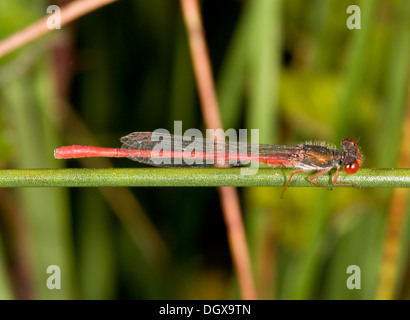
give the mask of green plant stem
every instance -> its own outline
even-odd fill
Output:
[[[280,169],[260,168],[255,175],[243,174],[250,171],[246,168],[229,168],[225,169],[213,168],[205,169],[177,168],[131,168],[85,169],[23,169],[0,170],[0,187],[109,187],[116,186],[139,187],[158,187],[162,186],[187,187],[238,186],[242,187],[251,186],[272,186],[283,187],[291,173],[293,169]],[[351,176],[341,172],[337,183],[353,183],[359,187],[381,187],[386,188],[399,187],[406,188],[410,187],[410,169],[362,169],[357,173]],[[296,173],[289,185],[293,187],[315,187],[307,180],[314,172]],[[323,186],[332,187],[332,181],[335,171],[330,172],[314,180]]]

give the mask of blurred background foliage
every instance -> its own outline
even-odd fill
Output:
[[[397,167],[409,86],[410,28],[410,1],[406,0],[288,0],[230,1],[202,1],[203,19],[225,128],[259,129],[261,143],[295,144],[307,140],[324,140],[338,145],[343,138],[359,139],[365,158],[364,167]],[[240,298],[217,193],[214,188],[47,188],[29,189],[0,189],[0,298],[41,299],[199,299]],[[91,144],[118,147],[120,137],[134,131],[150,131],[163,127],[173,132],[174,121],[183,120],[183,129],[196,128],[204,129],[179,1],[122,0],[98,10],[0,59],[0,166],[4,168],[115,167],[141,166],[128,160],[106,160],[58,161],[53,158],[53,149],[64,144]],[[289,188],[281,201],[281,188],[258,188],[239,189],[258,296],[265,299],[371,299],[384,296],[381,287],[383,256],[388,218],[392,208],[392,190],[339,188],[331,192],[318,188]],[[48,4],[62,5],[68,1],[15,0],[0,2],[0,40],[45,16]],[[397,249],[399,259],[392,264],[398,269],[391,281],[392,298],[410,298],[409,252],[409,208],[405,205]],[[59,265],[62,273],[62,290],[48,290],[46,285],[48,265]],[[349,30],[346,26],[347,6],[357,4],[361,10],[361,30]],[[349,290],[346,286],[348,265],[361,267],[361,290]]]

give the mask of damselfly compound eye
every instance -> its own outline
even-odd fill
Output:
[[[344,171],[348,174],[353,174],[357,172],[359,170],[360,166],[359,162],[357,161],[349,163],[345,165],[344,166]]]
[[[353,144],[356,149],[357,145],[357,142],[356,144],[355,140],[348,138],[343,140],[342,140],[341,144],[344,145],[346,145],[348,143],[353,143]]]

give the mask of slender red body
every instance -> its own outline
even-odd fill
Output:
[[[88,157],[125,157],[121,149],[117,148],[104,148],[88,146],[73,145],[71,146],[64,146],[59,148],[54,151],[54,157],[57,159],[83,158]]]
[[[57,159],[69,159],[95,157],[108,157],[119,158],[126,157],[151,158],[154,153],[150,150],[134,150],[118,148],[106,148],[90,146],[73,145],[71,146],[64,146],[54,150],[54,157]],[[229,153],[222,155],[226,160],[233,159],[240,161],[244,160],[255,161],[275,166],[287,166],[291,165],[290,161],[283,155],[278,154],[272,155],[258,155],[254,156],[246,154],[238,154],[234,157]],[[221,157],[221,154],[216,153],[196,152],[188,152],[166,151],[162,150],[158,152],[158,157],[169,158],[203,159],[216,159],[217,157]]]

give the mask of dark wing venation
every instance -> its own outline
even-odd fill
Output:
[[[303,148],[300,146],[289,146],[279,145],[263,144],[259,144],[258,146],[260,155],[273,155],[275,154],[292,155],[300,151]],[[248,143],[248,150],[252,150],[250,149],[256,145],[250,143],[249,145]]]
[[[129,158],[135,161],[155,166],[178,167],[190,166],[191,167],[214,167],[216,161],[220,164],[228,164],[234,166],[240,166],[244,164],[241,160],[229,155],[233,154],[250,155],[271,155],[280,154],[286,157],[291,155],[300,150],[300,146],[293,147],[278,145],[260,144],[256,144],[240,142],[234,142],[208,139],[200,137],[190,137],[174,135],[158,132],[135,132],[121,138],[122,145],[122,149],[133,150],[150,150],[163,148],[166,150],[181,151],[210,152],[216,154],[221,159],[213,161],[209,159],[192,159],[193,163],[188,164],[183,160],[176,158],[163,158],[163,163],[159,164],[149,156],[145,156],[137,157],[130,154]],[[250,157],[253,161],[257,161],[258,157]]]
[[[220,155],[221,159],[230,154],[238,151],[238,144],[228,144],[223,141],[214,140],[197,137],[178,136],[159,132],[135,132],[121,138],[122,145],[122,149],[129,150],[130,154],[129,158],[135,161],[151,165],[163,167],[185,167],[187,166],[196,168],[201,167],[215,167],[216,163],[211,159],[189,159],[178,157],[171,158],[169,157],[161,157],[161,164],[150,156],[133,156],[131,150],[145,150],[149,151],[162,149],[169,151],[173,151],[181,156],[181,152],[186,151],[196,152],[200,154],[208,152]],[[229,164],[235,166],[243,165],[238,161],[230,161]],[[218,164],[227,164],[226,160],[219,160]]]

